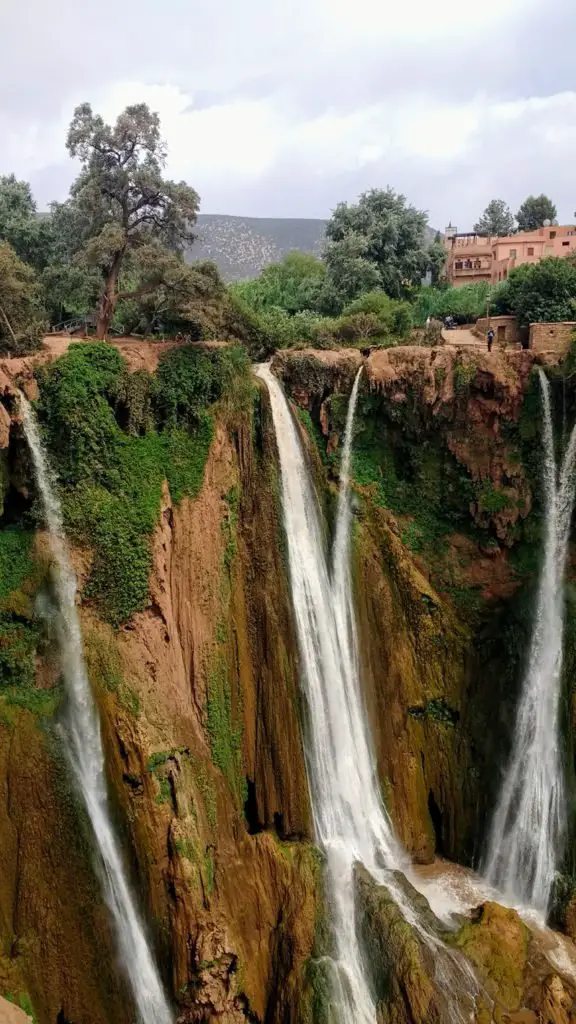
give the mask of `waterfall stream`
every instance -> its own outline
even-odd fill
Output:
[[[47,525],[55,570],[55,588],[58,606],[57,629],[62,670],[67,696],[67,714],[64,732],[66,750],[92,826],[100,859],[100,871],[106,901],[114,921],[122,963],[130,982],[141,1024],[171,1024],[173,1019],[128,883],[118,842],[113,829],[108,801],[99,718],[88,679],[83,653],[81,628],[76,608],[76,578],[69,561],[61,509],[33,410],[25,398],[21,396],[23,426],[32,457],[43,510]]]
[[[512,752],[492,824],[484,872],[488,882],[498,888],[512,902],[530,907],[542,914],[546,914],[561,846],[565,813],[563,769],[559,745],[559,715],[562,679],[563,609],[563,583],[575,490],[576,426],[572,432],[558,471],[555,455],[549,384],[543,371],[539,369],[544,417],[543,441],[544,457],[545,538],[544,551],[529,659],[517,713]]]
[[[387,885],[402,914],[433,952],[439,986],[447,1000],[446,1020],[452,1022],[469,1020],[451,1000],[453,987],[465,988],[472,1000],[477,989],[473,972],[424,927],[417,912],[391,873],[398,869],[408,874],[409,867],[381,798],[375,759],[372,753],[361,692],[358,647],[350,572],[350,527],[349,473],[354,413],[361,370],[356,377],[348,409],[344,443],[332,573],[328,568],[319,513],[297,429],[282,387],[266,365],[257,371],[268,387],[280,460],[284,519],[288,548],[292,596],[301,660],[302,684],[306,693],[309,722],[306,753],[316,837],[326,856],[327,887],[335,938],[332,1015],[329,1020],[344,1024],[375,1024],[376,1008],[356,931],[354,864],[360,861],[377,881]]]

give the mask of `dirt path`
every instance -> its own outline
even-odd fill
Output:
[[[442,330],[442,336],[445,343],[453,347],[467,347],[476,349],[481,348],[486,348],[485,342],[479,338],[469,329],[463,328],[464,329]]]

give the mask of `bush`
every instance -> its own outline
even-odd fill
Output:
[[[379,325],[380,329],[377,333],[381,335],[392,335],[396,337],[405,337],[410,333],[413,318],[411,305],[407,302],[392,299],[382,291],[374,291],[366,293],[347,305],[343,311],[343,316],[347,317],[362,314],[375,317]]]
[[[576,313],[576,265],[569,259],[552,257],[543,260],[537,264],[524,264],[511,271],[507,283],[506,297],[510,307],[520,325],[526,326],[534,322],[557,322],[574,320]]]
[[[150,537],[157,523],[163,479],[167,477],[173,501],[198,494],[213,435],[213,422],[209,409],[217,401],[246,403],[252,393],[247,353],[239,347],[207,350],[189,346],[172,349],[161,358],[156,378],[140,372],[137,383],[127,373],[125,363],[118,351],[103,342],[71,346],[66,355],[39,373],[40,392],[39,415],[63,489],[62,498],[66,524],[74,538],[95,548],[87,594],[95,599],[104,618],[117,626],[147,604],[150,566]],[[138,405],[134,416],[129,406],[130,400]]]
[[[417,298],[413,308],[414,323],[422,327],[429,316],[441,320],[448,316],[452,316],[460,324],[471,323],[475,321],[486,313],[488,298],[491,289],[487,283],[472,285],[466,285],[459,288],[438,289],[434,288],[423,288]]]
[[[382,334],[382,325],[376,314],[367,312],[358,312],[348,315],[344,315],[337,321],[336,328],[336,333],[338,337],[347,342],[364,341]]]

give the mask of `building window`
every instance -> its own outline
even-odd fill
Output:
[[[463,265],[462,266],[462,261],[456,261],[455,264],[455,269],[457,270],[461,270]]]
[[[515,259],[517,255],[517,251],[514,247],[514,249],[510,249],[509,253],[510,257]]]
[[[563,241],[562,243],[563,247],[568,247],[570,244],[570,242],[568,241]]]
[[[479,270],[481,269],[481,262],[478,258],[474,263],[474,269]]]
[[[503,280],[506,280],[507,278],[507,271],[508,270],[504,269],[503,274]]]
[[[551,230],[549,235],[550,239],[552,239],[556,238],[556,234],[557,234],[555,230],[553,231]]]
[[[534,254],[534,247],[528,247],[527,250],[527,255],[529,256],[533,256]]]

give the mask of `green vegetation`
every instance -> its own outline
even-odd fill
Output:
[[[454,369],[454,385],[457,391],[461,391],[469,387],[476,375],[478,366],[472,357],[463,362],[461,355],[459,359],[455,364]]]
[[[215,655],[213,666],[208,678],[206,708],[206,724],[209,737],[213,763],[222,771],[239,808],[243,808],[246,798],[246,783],[243,768],[242,739],[242,721],[233,708],[231,688],[229,679],[227,657],[222,645],[218,645]]]
[[[550,198],[543,194],[536,196],[530,196],[524,201],[516,215],[517,225],[518,231],[530,231],[538,229],[544,225],[545,220],[549,220],[552,224],[556,223],[557,211],[556,207]]]
[[[460,716],[458,711],[450,707],[443,698],[434,698],[421,705],[408,708],[408,714],[412,717],[419,720],[432,720],[450,726],[454,726],[458,721]]]
[[[191,242],[199,204],[198,194],[184,183],[177,183],[163,179],[164,147],[161,140],[159,117],[144,104],[131,105],[119,116],[115,126],[109,126],[85,103],[76,108],[67,136],[67,147],[71,156],[80,160],[82,168],[66,205],[72,231],[68,238],[75,243],[73,257],[98,271],[102,279],[97,328],[97,337],[106,338],[119,300],[137,300],[159,289],[186,291],[189,276],[185,264],[178,257]],[[132,278],[123,288],[122,276]]]
[[[186,496],[195,497],[202,484],[204,469],[213,436],[213,421],[209,409],[218,399],[230,404],[238,394],[245,401],[250,369],[245,351],[230,348],[209,350],[186,346],[164,353],[155,378],[141,372],[135,390],[119,351],[99,342],[71,347],[66,355],[39,373],[40,399],[38,410],[44,433],[62,485],[62,499],[66,525],[75,541],[94,547],[94,559],[85,594],[94,599],[104,619],[117,626],[147,604],[150,566],[150,537],[157,523],[163,479],[167,477],[174,502]],[[128,404],[133,399],[137,409]]]
[[[495,514],[502,511],[510,506],[510,500],[508,496],[496,488],[492,483],[487,481],[480,486],[477,492],[477,500],[482,510],[491,514]]]
[[[365,292],[380,289],[395,299],[407,297],[411,289],[418,286],[428,267],[426,235],[427,215],[408,204],[405,197],[390,188],[369,190],[361,195],[357,204],[339,203],[327,224],[326,234],[327,242],[325,257],[328,275],[328,287],[349,301]]]
[[[35,656],[42,634],[40,623],[35,619],[30,595],[38,583],[39,567],[34,565],[31,558],[33,534],[28,530],[13,525],[0,531],[0,695],[4,697],[4,703],[22,706],[39,715],[49,712],[49,705],[57,700],[56,691],[35,689]]]
[[[287,254],[280,262],[265,268],[255,280],[241,282],[231,286],[231,292],[257,313],[264,313],[280,309],[290,316],[310,310],[323,311],[323,290],[326,278],[326,266],[321,260],[312,255],[295,251]]]
[[[475,322],[480,317],[485,315],[490,290],[488,284],[481,283],[454,288],[437,289],[433,288],[424,288],[419,292],[414,305],[414,322],[421,327],[429,317],[441,320],[448,316],[452,316],[460,324]]]
[[[6,600],[10,594],[20,588],[23,581],[32,570],[32,563],[31,554],[33,539],[33,532],[14,526],[10,526],[0,532],[0,610],[4,607]]]
[[[573,320],[576,315],[576,264],[569,258],[549,257],[536,264],[524,264],[514,269],[502,287],[501,294],[505,300],[509,311],[515,315],[520,325],[526,326],[534,322],[557,322]]]
[[[0,354],[7,353],[18,355],[38,347],[46,326],[42,309],[39,285],[34,270],[19,258],[9,244],[0,240]]]
[[[508,205],[502,199],[494,199],[489,202],[478,222],[474,224],[473,231],[481,235],[492,236],[505,236],[511,234],[514,230],[514,217]]]
[[[392,409],[370,396],[361,396],[358,407],[357,428],[353,457],[353,474],[357,484],[369,488],[373,504],[390,509],[395,515],[410,517],[411,522],[404,526],[404,537],[411,550],[427,553],[433,560],[442,549],[443,538],[456,528],[465,529],[469,524],[469,506],[474,494],[473,483],[467,473],[451,454],[443,449],[437,439],[426,436],[425,428],[416,421],[411,422],[411,409]]]

